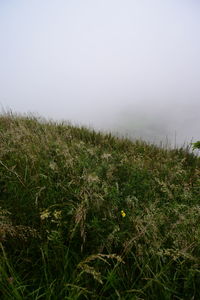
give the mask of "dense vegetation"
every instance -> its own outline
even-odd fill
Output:
[[[0,298],[5,299],[161,299],[200,299],[200,158],[186,148],[174,149],[165,149],[139,141],[132,141],[65,124],[44,121],[33,117],[25,117],[2,113],[0,117]]]

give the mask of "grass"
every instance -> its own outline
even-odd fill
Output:
[[[166,149],[140,141],[132,141],[63,123],[57,123],[32,117],[26,117],[3,113],[0,117],[0,250],[0,298],[5,299],[151,299],[200,299],[200,158],[186,148]]]

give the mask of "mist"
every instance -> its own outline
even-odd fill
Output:
[[[134,138],[141,138],[155,143],[168,140],[172,145],[179,145],[200,139],[200,120],[199,116],[200,106],[200,3],[196,0],[84,0],[28,0],[0,0],[0,103],[3,109],[19,113],[33,113],[56,120],[66,120],[75,124],[88,126],[100,130],[110,131]]]

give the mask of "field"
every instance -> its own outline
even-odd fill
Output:
[[[152,145],[140,140],[133,141],[80,127],[45,120],[31,116],[25,117],[5,113],[0,116],[0,299],[17,299],[136,299],[168,300],[173,299],[200,299],[200,158],[186,147],[174,149],[169,149]]]

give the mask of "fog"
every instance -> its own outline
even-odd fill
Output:
[[[63,120],[70,121],[74,124],[84,125],[103,130],[111,130],[135,138],[143,138],[150,141],[156,142],[168,140],[171,144],[181,145],[186,142],[200,140],[200,17],[200,3],[196,0],[85,0],[0,0],[0,104],[3,109],[19,113],[33,113],[56,120]]]

